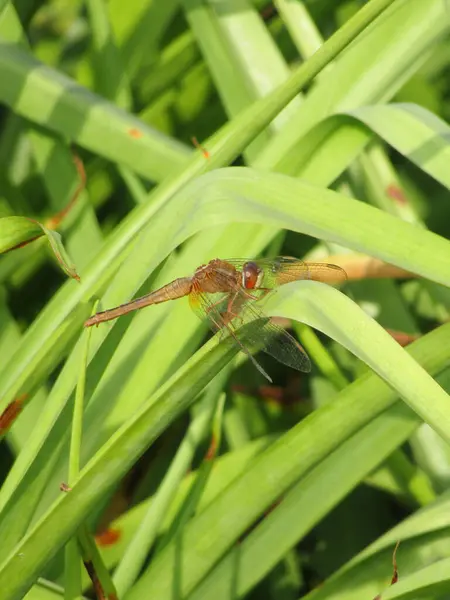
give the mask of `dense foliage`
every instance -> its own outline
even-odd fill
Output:
[[[2,360],[0,370],[0,600],[73,598],[182,599],[372,600],[376,597],[446,599],[450,593],[449,494],[450,444],[450,291],[450,166],[450,4],[442,0],[113,0],[0,0],[0,345]],[[298,373],[264,355],[256,357],[274,380],[270,385],[227,337],[212,338],[185,299],[159,304],[88,330],[82,323],[94,312],[118,305],[185,275],[214,258],[271,257],[279,255],[336,263],[346,269],[349,281],[338,285],[302,280],[287,284],[265,299],[265,309],[301,340],[313,364],[311,374]]]

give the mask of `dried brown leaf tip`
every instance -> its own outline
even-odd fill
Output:
[[[396,557],[398,548],[400,543],[398,540],[393,551],[392,559],[393,571],[390,584],[389,583],[389,587],[397,583],[399,578],[397,561]],[[381,600],[382,598],[382,594],[378,594],[373,600]]]
[[[391,583],[390,585],[397,583],[399,577],[398,573],[398,569],[396,557],[397,552],[400,542],[401,541],[397,541],[393,553],[393,574],[391,579]]]

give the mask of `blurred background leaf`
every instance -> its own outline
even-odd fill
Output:
[[[16,248],[0,257],[0,433],[0,583],[4,599],[50,600],[71,595],[63,547],[81,525],[95,535],[102,559],[118,586],[120,598],[258,599],[424,597],[442,600],[448,597],[448,497],[450,481],[449,337],[450,277],[449,131],[450,7],[444,0],[127,0],[0,0],[0,226],[3,249]],[[274,382],[270,385],[229,342],[204,344],[208,332],[183,300],[157,305],[93,330],[89,347],[79,477],[66,492],[74,396],[83,351],[82,326],[97,298],[102,311],[191,273],[211,259],[280,255],[337,263],[348,271],[348,281],[337,290],[314,282],[297,282],[268,297],[266,308],[301,340],[314,364],[307,376],[257,355]],[[67,269],[78,273],[82,282],[69,281],[49,252],[39,222]],[[82,575],[84,598],[100,597],[86,572]],[[399,582],[391,586],[393,548],[398,541]]]

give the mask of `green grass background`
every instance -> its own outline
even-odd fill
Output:
[[[446,598],[450,593],[449,564],[450,404],[450,241],[450,125],[450,4],[442,0],[164,0],[0,0],[0,250],[5,251],[43,233],[40,238],[0,257],[0,412],[24,396],[27,404],[0,444],[0,600],[96,597],[81,561],[91,561],[107,598],[175,600],[300,599]],[[269,359],[260,359],[275,381],[272,389],[228,341],[206,340],[206,330],[184,301],[162,304],[87,331],[81,325],[94,309],[110,308],[186,274],[212,258],[288,255],[315,258],[362,253],[412,272],[408,280],[362,278],[337,288],[306,280],[286,285],[266,302],[270,314],[290,319],[314,365],[310,375],[299,375]],[[87,185],[55,233],[40,226],[69,203],[80,183],[72,152],[85,164]],[[415,341],[403,349],[385,329],[406,333]],[[398,540],[399,581],[391,587],[393,550]],[[92,536],[108,529],[116,534],[110,544]],[[191,143],[195,135],[208,155]]]

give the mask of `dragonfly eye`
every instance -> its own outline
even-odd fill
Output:
[[[242,284],[245,289],[252,289],[256,288],[260,284],[262,273],[255,262],[247,262],[244,266],[242,272]]]

